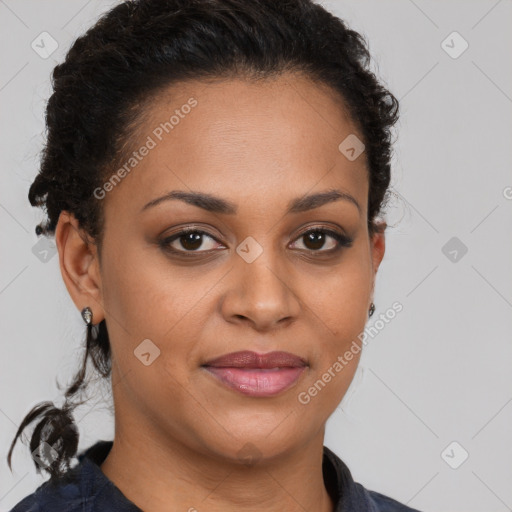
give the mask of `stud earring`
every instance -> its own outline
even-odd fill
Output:
[[[373,302],[372,302],[369,309],[369,317],[370,317],[374,314],[375,310],[375,306]]]
[[[81,312],[82,317],[84,321],[88,327],[91,325],[92,325],[92,315],[93,317],[92,310],[88,307],[84,307]]]

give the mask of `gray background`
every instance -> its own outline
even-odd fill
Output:
[[[377,309],[370,325],[397,300],[405,308],[365,346],[358,372],[344,400],[328,422],[325,443],[345,460],[357,482],[424,511],[512,511],[512,344],[509,339],[512,326],[512,193],[511,154],[512,130],[511,1],[333,0],[320,2],[367,37],[380,75],[401,102],[402,112],[394,158],[393,181],[394,199],[388,211],[387,251],[378,276],[375,298]],[[0,295],[2,357],[0,363],[0,511],[6,511],[44,481],[35,471],[26,446],[16,445],[12,475],[4,459],[21,418],[40,400],[53,400],[60,406],[63,399],[55,384],[56,377],[65,385],[77,367],[84,334],[83,323],[61,280],[57,256],[50,251],[43,262],[34,229],[43,213],[28,204],[27,191],[36,173],[44,130],[43,111],[50,90],[49,75],[54,65],[61,61],[71,42],[115,2],[85,1],[0,0],[0,44],[1,160],[0,219],[2,229]],[[90,403],[75,411],[80,430],[80,449],[113,436],[113,422],[108,410],[108,393],[100,388]],[[43,58],[30,47],[46,30],[60,45],[48,58]],[[464,41],[451,34],[456,30],[470,46],[459,56]],[[459,464],[465,450],[470,456],[456,469],[449,466]],[[454,440],[459,444],[445,451]]]

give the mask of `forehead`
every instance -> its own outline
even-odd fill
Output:
[[[349,117],[340,96],[333,89],[297,74],[286,74],[275,78],[255,81],[232,79],[184,82],[160,91],[144,108],[142,121],[135,136],[129,142],[130,150],[139,153],[125,167],[128,171],[108,199],[119,207],[140,207],[157,196],[174,189],[204,191],[213,195],[251,202],[253,207],[264,208],[280,200],[287,203],[289,198],[336,186],[351,194],[366,209],[367,179],[365,153],[352,162],[338,148],[349,135],[362,137]]]

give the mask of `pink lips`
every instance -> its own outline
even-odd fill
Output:
[[[247,395],[264,397],[276,395],[292,386],[298,379],[308,365],[302,358],[287,352],[272,352],[265,354],[260,354],[250,351],[242,351],[228,354],[207,362],[202,366],[229,387]]]

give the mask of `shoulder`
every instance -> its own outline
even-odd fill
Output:
[[[104,487],[101,481],[96,485],[93,463],[81,453],[78,457],[78,464],[71,467],[59,478],[46,480],[33,492],[17,503],[10,512],[92,512],[98,495],[100,494]]]
[[[370,490],[354,480],[348,467],[337,454],[324,446],[324,477],[327,485],[335,499],[336,507],[335,512],[420,512],[390,497],[378,492]]]
[[[42,484],[32,493],[19,502],[10,512],[133,512],[142,512],[135,504],[129,501],[113,483],[106,476],[102,471],[100,466],[112,446],[112,441],[99,441],[78,455],[78,464],[71,468],[59,478],[54,480],[48,480]]]
[[[59,512],[64,511],[69,512],[89,510],[85,506],[79,484],[66,478],[53,483],[47,481],[42,484],[31,494],[27,496],[14,506],[10,512]]]
[[[375,491],[369,490],[363,488],[367,496],[368,501],[371,505],[372,512],[421,512],[418,510],[410,507],[390,497]],[[362,487],[361,484],[356,483],[356,485]]]

